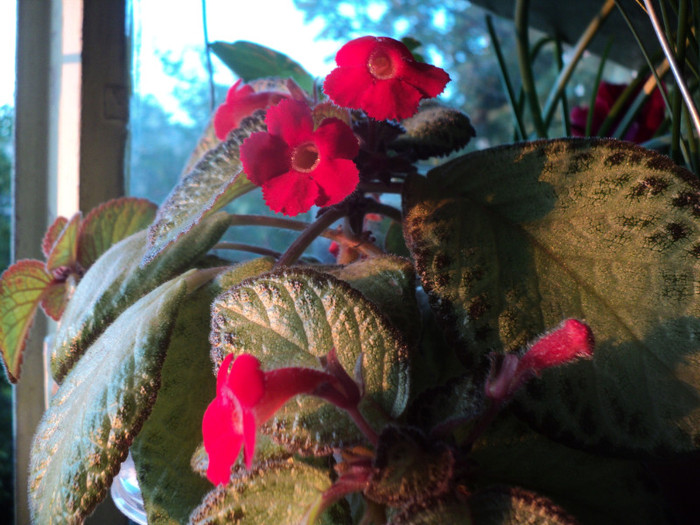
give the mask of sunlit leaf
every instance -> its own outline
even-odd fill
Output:
[[[74,267],[77,261],[78,241],[78,236],[82,217],[82,213],[76,213],[67,223],[54,243],[47,259],[46,266],[47,271],[52,272],[62,267],[66,267],[70,268]]]
[[[475,493],[469,500],[469,506],[474,524],[515,525],[529,524],[538,525],[577,525],[577,521],[565,510],[544,496],[520,488],[495,487]],[[414,522],[406,522],[413,525]]]
[[[299,461],[291,459],[275,462],[233,479],[229,485],[218,487],[208,494],[201,505],[191,514],[190,524],[227,525],[234,522],[240,525],[256,525],[265,524],[296,525],[301,521],[307,510],[316,500],[321,493],[330,487],[331,483],[328,473]],[[347,514],[342,521],[330,514],[341,509],[332,509],[321,517],[319,525],[333,525],[347,523]]]
[[[263,111],[258,111],[254,115],[243,120],[239,128],[228,135],[227,139],[202,156],[189,173],[173,189],[159,209],[155,221],[149,229],[149,247],[143,259],[144,265],[158,256],[168,246],[174,243],[201,221],[233,200],[255,188],[242,171],[239,153],[239,148],[243,141],[254,132],[265,130]]]
[[[60,381],[86,349],[125,308],[164,282],[195,264],[218,240],[226,229],[228,222],[226,214],[215,214],[195,226],[176,243],[166,249],[162,255],[143,267],[140,264],[148,248],[146,241],[147,232],[143,230],[114,245],[98,259],[82,278],[65,310],[61,323],[58,328],[52,353],[52,371],[56,380]]]
[[[145,228],[153,221],[157,209],[156,205],[145,199],[131,198],[126,197],[108,201],[93,209],[84,219],[81,227],[78,248],[78,260],[84,269],[88,268],[108,249],[113,245],[134,233]]]
[[[32,260],[22,260],[9,267],[0,278],[0,348],[8,377],[13,383],[19,380],[24,348],[28,334],[33,322],[36,311],[44,292],[52,281],[51,276],[46,270],[43,262]]]
[[[631,144],[608,140],[567,139],[506,146],[466,155],[430,172],[428,178],[411,177],[406,185],[405,233],[419,273],[448,339],[467,368],[479,374],[488,366],[486,354],[492,350],[516,351],[540,333],[569,317],[584,319],[592,328],[597,342],[595,359],[544,372],[541,380],[530,381],[519,401],[520,413],[548,436],[611,452],[661,455],[696,450],[700,441],[700,301],[695,287],[700,278],[700,192],[694,177],[662,156]]]
[[[127,454],[128,448],[153,406],[160,383],[160,372],[178,307],[186,288],[184,280],[179,278],[166,283],[141,299],[122,314],[94,343],[67,377],[52,399],[38,426],[32,446],[29,474],[29,501],[33,522],[43,524],[80,523],[105,496],[113,478]]]
[[[359,358],[367,395],[360,404],[360,409],[371,423],[381,425],[386,421],[383,413],[395,417],[403,412],[408,398],[408,351],[403,339],[373,303],[346,283],[326,274],[300,269],[282,269],[242,283],[221,295],[212,305],[212,352],[219,363],[225,354],[251,353],[260,359],[265,370],[289,366],[303,366],[320,368],[319,358],[326,355],[334,346],[341,364],[352,377]],[[344,412],[329,404],[309,396],[300,396],[278,412],[268,427],[274,437],[294,449],[317,453],[328,453],[333,446],[360,440],[362,436]]]
[[[59,216],[54,221],[45,234],[42,240],[42,252],[46,258],[48,258],[55,243],[69,220],[65,217]]]
[[[244,41],[239,41],[232,43],[219,42],[210,44],[211,50],[239,77],[245,81],[249,81],[260,78],[267,77],[293,78],[298,85],[307,92],[311,93],[313,89],[313,77],[299,64],[285,55],[279,52],[252,42]]]

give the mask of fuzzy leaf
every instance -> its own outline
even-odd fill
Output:
[[[229,485],[218,487],[208,494],[201,504],[191,515],[190,524],[225,525],[234,522],[240,525],[253,525],[266,524],[295,525],[301,522],[307,510],[317,499],[319,495],[330,487],[331,483],[328,473],[299,461],[290,458],[285,461],[274,462],[233,479]],[[328,525],[347,522],[333,519],[331,512],[340,510],[336,506],[323,514],[319,524]]]
[[[563,505],[583,523],[594,523],[598,525],[612,525],[622,523],[634,523],[638,525],[653,525],[666,523],[668,519],[658,489],[652,481],[648,467],[640,462],[591,454],[559,444],[533,431],[528,426],[511,415],[502,414],[475,445],[471,456],[480,466],[479,484],[498,483],[527,487],[554,499]]]
[[[137,467],[139,484],[143,496],[149,524],[174,524],[185,523],[189,515],[211,488],[211,484],[190,469],[190,459],[202,439],[200,422],[208,404],[215,396],[215,379],[211,372],[208,337],[211,302],[220,289],[213,285],[209,285],[190,295],[181,307],[173,331],[161,373],[161,386],[151,414],[130,449]]]
[[[68,222],[67,217],[59,216],[54,221],[45,234],[42,240],[42,252],[45,258],[48,258],[55,243]]]
[[[291,77],[303,89],[308,93],[312,92],[314,79],[304,68],[284,54],[252,42],[244,41],[239,41],[232,43],[218,42],[211,43],[210,48],[235,74],[246,82],[265,77],[278,77],[282,78]]]
[[[49,284],[45,290],[41,300],[41,305],[46,315],[55,321],[61,320],[60,319],[68,301],[71,289],[67,281],[54,281]]]
[[[421,104],[419,111],[415,115],[404,120],[401,123],[407,131],[389,146],[393,149],[400,152],[409,151],[418,159],[426,159],[439,156],[444,156],[466,146],[476,134],[466,114],[453,108],[443,106],[435,102]]]
[[[697,450],[700,440],[700,300],[694,285],[700,280],[700,192],[695,177],[660,155],[628,143],[609,140],[563,139],[500,147],[466,155],[431,171],[427,178],[411,177],[406,186],[405,232],[417,269],[450,344],[455,346],[464,365],[478,375],[487,368],[486,354],[493,349],[513,352],[566,317],[584,319],[592,328],[597,342],[595,359],[544,372],[542,380],[530,382],[520,400],[521,414],[548,436],[611,452],[666,455]]]
[[[231,132],[227,138],[201,157],[189,173],[175,186],[159,209],[155,221],[149,229],[148,239],[149,247],[143,259],[143,266],[151,261],[203,220],[236,198],[256,188],[242,171],[239,153],[239,148],[243,141],[254,132],[265,130],[264,119],[264,112],[260,111],[243,120],[239,128]]]
[[[62,321],[57,331],[52,356],[52,371],[56,380],[60,381],[86,349],[125,308],[162,283],[192,266],[216,243],[226,229],[228,221],[226,214],[215,214],[193,228],[178,242],[167,248],[162,256],[143,267],[139,266],[147,249],[146,238],[147,232],[143,230],[114,245],[88,270],[77,287],[64,313]]]
[[[32,522],[45,524],[81,522],[105,496],[113,478],[127,454],[129,446],[151,410],[160,384],[160,372],[178,307],[186,288],[184,280],[180,278],[164,284],[134,304],[117,319],[88,350],[61,385],[40,421],[32,446],[29,479],[29,497]]]
[[[46,268],[48,272],[52,272],[62,267],[67,267],[71,268],[75,267],[77,261],[78,245],[78,236],[82,219],[82,215],[79,211],[69,220],[54,243],[51,250],[46,263]]]
[[[19,380],[24,350],[29,331],[32,325],[37,308],[45,291],[52,282],[52,278],[45,268],[44,263],[34,260],[22,260],[10,266],[0,277],[0,348],[8,377],[11,382],[15,383]]]
[[[119,198],[104,203],[90,211],[83,221],[80,230],[78,248],[78,260],[84,269],[88,268],[105,252],[113,245],[134,233],[147,227],[154,220],[157,206],[148,200],[135,198]]]
[[[351,264],[330,269],[327,272],[348,283],[354,288],[358,290],[377,306],[390,320],[396,329],[402,330],[405,339],[412,344],[416,342],[420,332],[421,325],[415,295],[415,274],[412,263],[406,259],[390,256],[363,259]]]
[[[403,412],[408,398],[408,351],[402,337],[372,303],[349,285],[329,275],[308,270],[282,269],[242,283],[221,295],[212,305],[212,332],[210,340],[215,361],[220,362],[226,354],[252,353],[261,361],[265,370],[289,366],[320,368],[318,357],[325,356],[334,346],[339,360],[351,377],[360,356],[367,397],[360,403],[360,409],[368,420],[378,426],[385,422],[385,416],[375,409],[378,404],[388,416],[395,417]],[[328,453],[333,446],[360,440],[362,436],[344,412],[330,404],[309,396],[299,396],[279,411],[267,427],[276,439],[293,448],[311,453]]]
[[[535,525],[577,525],[577,521],[563,509],[550,500],[540,495],[518,488],[495,487],[475,493],[469,500],[472,515],[473,523],[488,525],[521,525],[525,523]]]
[[[417,506],[409,506],[393,516],[387,525],[434,525],[439,524],[462,525],[483,525],[481,522],[477,522],[472,519],[471,511],[468,504],[454,496],[446,496],[429,503]],[[485,525],[501,525],[498,521],[483,522]]]

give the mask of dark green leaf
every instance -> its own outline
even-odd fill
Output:
[[[700,278],[700,194],[693,176],[670,162],[667,158],[631,144],[610,140],[565,139],[506,146],[469,154],[432,171],[427,178],[411,177],[406,185],[405,233],[418,270],[449,343],[456,348],[463,363],[477,375],[489,366],[485,357],[491,350],[516,351],[539,334],[570,317],[583,319],[591,326],[597,341],[595,359],[544,372],[541,380],[530,381],[520,401],[521,413],[548,436],[609,452],[666,454],[696,450],[700,441],[700,298],[695,287]]]
[[[469,500],[473,522],[480,525],[520,525],[524,524],[533,525],[576,525],[577,521],[563,509],[545,497],[519,488],[495,487],[475,493]]]
[[[239,41],[232,43],[227,43],[218,41],[210,45],[211,50],[238,76],[246,82],[265,77],[292,78],[303,89],[310,94],[313,89],[313,78],[304,68],[284,54],[261,45],[246,41]]]

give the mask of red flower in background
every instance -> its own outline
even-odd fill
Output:
[[[228,484],[231,468],[236,461],[242,447],[244,451],[244,462],[247,469],[251,468],[255,450],[257,429],[267,421],[290,398],[299,394],[315,395],[349,411],[355,410],[361,397],[358,387],[348,376],[337,361],[335,351],[331,350],[327,358],[327,371],[298,367],[283,368],[269,371],[261,371],[259,359],[249,354],[242,354],[235,359],[233,354],[227,355],[222,363],[217,376],[216,396],[205,412],[202,423],[204,446],[209,458],[207,477],[214,484]]]
[[[627,130],[624,139],[636,143],[642,143],[652,138],[663,122],[665,115],[665,106],[660,90],[655,88]],[[615,103],[627,87],[627,84],[615,84],[602,81],[599,85],[595,101],[591,131],[591,135],[597,135],[603,122],[610,112]],[[584,136],[589,110],[588,108],[579,106],[572,109],[571,114],[571,127],[573,136]],[[630,97],[628,104],[622,109],[621,115],[624,115],[636,97],[637,93]],[[618,119],[608,131],[613,135],[621,119]]]
[[[450,78],[445,71],[437,67],[416,61],[407,47],[399,41],[390,38],[366,36],[350,41],[339,50],[336,56],[337,67],[326,78],[323,91],[337,104],[344,107],[364,110],[368,116],[378,120],[407,118],[415,114],[421,99],[435,97],[443,91]]]
[[[214,117],[214,126],[217,136],[220,140],[224,140],[230,131],[238,127],[242,119],[250,115],[255,111],[259,109],[263,109],[276,104],[283,99],[289,98],[286,94],[278,92],[268,91],[255,92],[251,86],[244,84],[239,80],[229,89],[225,102],[219,106]]]
[[[240,149],[243,168],[250,181],[262,188],[265,201],[272,210],[292,216],[309,210],[313,204],[323,207],[339,203],[353,191],[359,182],[358,169],[352,160],[359,152],[359,144],[350,127],[337,118],[326,118],[315,130],[310,107],[303,102],[295,100],[285,100],[268,110],[265,121],[269,131],[255,133],[245,140]]]

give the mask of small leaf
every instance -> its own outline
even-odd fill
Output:
[[[317,499],[319,495],[330,487],[331,483],[328,473],[299,461],[290,459],[271,463],[233,479],[229,485],[220,486],[209,493],[198,508],[194,510],[190,518],[190,524],[227,525],[234,522],[240,525],[254,525],[267,524],[294,525],[300,523],[307,510]],[[333,508],[323,514],[320,524],[327,525],[348,522],[328,519]]]
[[[159,209],[155,221],[149,229],[149,248],[144,257],[143,265],[157,257],[168,246],[174,243],[203,220],[236,198],[256,188],[243,173],[239,153],[239,148],[243,141],[254,132],[265,130],[263,111],[258,111],[243,121],[238,129],[230,133],[227,139],[205,154],[195,165],[191,172],[187,175],[175,186]]]
[[[67,218],[62,216],[58,216],[46,232],[42,241],[42,251],[45,258],[48,258],[55,243],[68,222]]]
[[[48,257],[46,264],[46,270],[51,273],[62,267],[74,268],[77,262],[78,244],[78,237],[80,226],[82,219],[82,215],[79,211],[71,218],[61,232],[54,244]]]
[[[52,356],[52,371],[56,380],[60,382],[65,375],[88,347],[122,311],[141,297],[172,277],[192,266],[216,243],[226,229],[228,222],[227,214],[212,215],[194,227],[176,243],[166,249],[162,255],[144,267],[139,266],[148,247],[146,241],[147,232],[143,230],[114,245],[91,267],[81,280],[64,312],[63,319],[57,330]]]
[[[550,500],[538,494],[518,488],[494,487],[475,493],[469,500],[469,506],[472,512],[473,522],[477,524],[496,525],[521,525],[525,523],[535,525],[577,525],[578,522],[563,509]]]
[[[251,353],[261,361],[264,369],[273,369],[288,366],[320,367],[319,359],[335,347],[340,364],[352,375],[360,356],[366,396],[360,404],[360,410],[370,422],[378,426],[386,422],[386,415],[397,417],[404,411],[408,395],[408,351],[403,339],[373,303],[347,284],[329,275],[308,270],[282,269],[244,282],[221,295],[212,306],[212,331],[210,340],[215,361],[220,363],[225,354]],[[330,452],[331,447],[359,441],[363,437],[344,412],[332,405],[310,396],[299,396],[291,403],[279,410],[267,428],[277,440],[294,449],[323,454]]]
[[[43,262],[33,260],[23,260],[14,264],[4,271],[0,279],[0,346],[5,367],[9,379],[13,384],[19,380],[24,348],[38,306],[44,293],[53,280],[51,276],[46,270]]]
[[[160,384],[160,372],[178,307],[186,288],[184,280],[180,278],[164,284],[134,304],[117,319],[89,349],[61,385],[41,419],[32,444],[29,479],[29,500],[33,523],[80,523],[105,496],[114,476],[125,458],[132,441],[151,410]]]
[[[42,297],[41,304],[42,308],[46,314],[48,316],[55,321],[61,320],[60,319],[69,299],[70,289],[68,281],[57,281],[53,280],[46,288]]]
[[[90,211],[83,221],[80,229],[78,247],[78,260],[83,268],[87,269],[105,252],[113,245],[134,233],[145,228],[153,221],[157,209],[156,205],[147,200],[127,197],[108,201]]]
[[[562,139],[511,145],[468,154],[431,171],[427,178],[409,177],[405,189],[405,233],[421,279],[449,342],[467,368],[475,375],[486,371],[490,350],[515,351],[565,318],[584,319],[593,331],[597,342],[594,359],[543,372],[541,379],[530,381],[518,397],[519,414],[550,437],[591,449],[603,448],[609,453],[665,456],[697,450],[700,445],[700,354],[700,298],[695,285],[700,279],[700,188],[694,175],[672,164],[668,158],[628,143],[597,139]]]
[[[218,42],[210,44],[211,50],[239,77],[247,82],[258,78],[269,77],[292,78],[306,92],[311,93],[313,89],[313,78],[304,68],[284,54],[261,45],[246,41],[239,41],[232,43]]]
[[[401,122],[407,131],[389,146],[399,152],[410,151],[416,159],[426,159],[433,157],[443,156],[465,147],[476,134],[467,115],[458,110],[441,105],[435,102],[423,103],[415,115]]]

